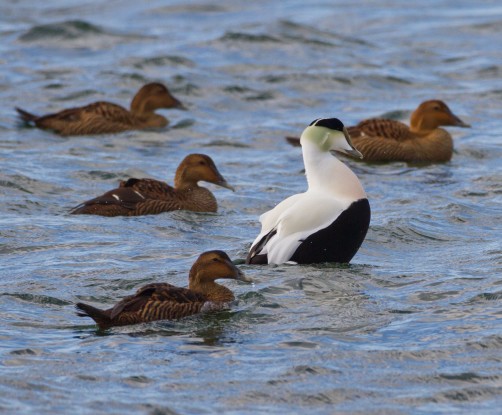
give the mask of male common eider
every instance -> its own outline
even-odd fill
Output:
[[[307,192],[294,195],[281,202],[273,209],[261,215],[260,220],[263,229],[253,243],[246,260],[247,264],[279,264],[290,261],[302,264],[311,263],[331,262],[348,263],[356,253],[364,240],[370,221],[370,207],[364,190],[356,175],[344,164],[333,155],[337,152],[363,157],[353,146],[350,137],[341,121],[335,118],[314,120],[304,131],[301,136],[301,143],[308,186]]]
[[[430,100],[421,103],[417,109],[411,114],[410,127],[399,121],[379,118],[363,120],[356,126],[348,127],[348,131],[353,141],[354,146],[363,154],[365,161],[382,162],[387,161],[422,162],[445,162],[451,159],[453,151],[453,142],[450,134],[439,126],[454,126],[466,128],[470,126],[454,115],[446,104],[439,100]],[[299,140],[287,136],[289,143],[296,144]]]
[[[215,282],[215,280],[225,278],[251,282],[231,261],[226,252],[215,250],[202,253],[193,265],[189,274],[189,284],[188,288],[177,287],[167,283],[152,283],[139,288],[135,294],[124,298],[112,308],[104,310],[82,303],[76,303],[77,315],[84,317],[91,317],[102,330],[115,326],[121,326],[153,321],[178,319],[202,312],[220,310],[228,307],[235,298],[231,290]]]
[[[70,213],[75,214],[91,214],[105,216],[134,216],[161,213],[176,210],[188,210],[198,212],[217,212],[217,203],[213,194],[207,189],[198,185],[198,181],[207,181],[234,191],[233,187],[229,185],[219,172],[211,158],[203,154],[191,154],[186,156],[177,169],[174,181],[174,188],[164,182],[153,179],[140,179],[132,178],[126,181],[121,181],[119,187],[107,192],[100,196],[85,202],[75,207]]]
[[[184,109],[182,103],[172,95],[164,85],[159,83],[150,83],[143,86],[134,97],[128,110],[116,104],[104,101],[97,102],[81,107],[70,108],[57,113],[40,116],[35,115],[19,108],[15,108],[23,121],[29,123],[33,123],[36,127],[53,131],[58,134],[66,136],[77,135],[114,133],[130,130],[136,130],[152,128],[161,128],[168,125],[168,121],[164,116],[154,113],[158,108],[177,108]]]

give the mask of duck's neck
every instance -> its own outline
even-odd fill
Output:
[[[199,281],[190,279],[189,285],[189,289],[193,290],[206,296],[207,300],[213,302],[232,302],[235,298],[231,290],[224,286],[217,283],[213,281]]]
[[[416,125],[410,124],[410,132],[420,137],[429,135],[435,128],[428,128],[420,124],[414,124]]]
[[[197,181],[189,180],[187,180],[181,173],[179,176],[177,173],[174,179],[174,186],[176,190],[183,191],[199,189],[200,187]]]
[[[410,131],[414,134],[420,136],[424,136],[429,134],[439,126],[437,122],[431,117],[425,117],[417,111],[412,113],[410,120]]]
[[[366,197],[366,194],[357,176],[343,163],[330,153],[326,151],[321,151],[317,145],[309,141],[304,141],[302,145],[304,164],[309,190],[327,192],[338,197],[353,200],[358,200]]]
[[[154,112],[157,108],[151,106],[147,101],[143,100],[136,96],[132,101],[130,107],[130,113],[134,115],[139,123],[148,128],[160,128],[168,126],[169,121],[163,116]]]

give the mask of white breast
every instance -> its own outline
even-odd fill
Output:
[[[304,160],[309,188],[305,193],[296,194],[284,200],[273,209],[261,215],[260,220],[262,228],[260,233],[253,243],[253,247],[263,239],[266,235],[275,230],[275,235],[271,237],[258,254],[267,254],[268,264],[279,264],[289,261],[304,239],[320,230],[329,226],[355,201],[366,198],[366,194],[356,175],[346,166],[327,151],[321,152],[319,148],[308,142],[302,144]]]
[[[266,234],[275,229],[276,233],[268,242],[259,254],[267,254],[269,264],[280,264],[288,261],[304,239],[310,235],[330,225],[353,202],[349,200],[337,199],[316,190],[310,190],[304,193],[295,195],[282,202],[272,210],[263,214],[261,218],[262,226],[262,231],[253,244],[259,242]]]

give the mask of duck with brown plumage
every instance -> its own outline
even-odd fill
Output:
[[[162,181],[151,179],[140,179],[132,178],[121,182],[118,188],[109,191],[100,196],[82,203],[71,210],[71,214],[90,214],[104,216],[135,216],[153,214],[177,210],[186,210],[198,212],[217,212],[217,201],[211,191],[204,187],[198,185],[198,181],[206,181],[234,191],[233,187],[225,180],[210,157],[203,154],[190,154],[183,159],[176,171],[173,187]]]
[[[249,282],[251,281],[232,262],[226,253],[218,250],[204,252],[200,255],[191,268],[189,274],[189,284],[188,288],[177,287],[167,283],[152,283],[139,288],[136,293],[123,299],[111,308],[103,310],[84,303],[76,303],[77,314],[82,317],[91,317],[98,325],[99,329],[103,330],[115,326],[123,326],[161,320],[175,320],[192,315],[204,312],[221,310],[229,307],[230,303],[236,299],[233,292],[228,288],[214,281],[218,279],[232,279]]]
[[[39,116],[30,113],[20,108],[16,108],[21,120],[38,128],[51,131],[64,136],[104,134],[121,132],[129,130],[136,130],[162,128],[168,125],[169,121],[163,116],[154,112],[162,107],[168,109],[173,108],[185,109],[182,103],[172,95],[162,83],[150,83],[143,86],[135,95],[128,110],[121,106],[107,101],[99,101],[85,106],[71,108],[55,113]]]
[[[444,126],[455,126],[465,128],[471,127],[457,117],[442,100],[430,100],[421,103],[411,116],[410,127],[400,121],[382,118],[375,118],[364,120],[355,126],[347,128],[355,148],[361,152],[366,162],[382,162],[393,161],[416,162],[446,162],[451,159],[453,152],[453,141],[449,132],[439,127]],[[292,145],[299,145],[299,139],[292,137],[286,137]]]

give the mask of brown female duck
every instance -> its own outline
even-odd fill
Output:
[[[214,311],[226,308],[235,298],[231,290],[215,282],[215,280],[224,278],[245,281],[250,281],[231,261],[226,252],[215,250],[202,253],[193,265],[189,274],[189,284],[188,288],[177,287],[167,283],[152,283],[139,288],[135,294],[124,298],[113,307],[105,311],[83,303],[76,303],[77,314],[82,317],[91,317],[102,330],[114,326],[121,326],[160,320],[174,320],[206,311]]]
[[[206,181],[229,189],[233,191],[233,187],[229,185],[217,169],[213,161],[209,156],[202,154],[189,154],[181,163],[177,169],[174,181],[174,188],[164,182],[152,179],[139,179],[133,178],[121,182],[118,188],[111,190],[98,197],[85,202],[75,207],[70,213],[75,214],[92,214],[104,216],[133,216],[153,214],[176,210],[188,210],[198,212],[217,212],[217,203],[215,197],[208,189],[198,186],[198,181]]]
[[[442,100],[430,100],[421,103],[417,109],[411,114],[410,127],[401,122],[389,119],[378,118],[363,120],[358,125],[347,128],[354,145],[363,155],[364,161],[394,161],[417,162],[445,162],[451,159],[453,151],[453,143],[451,135],[439,126],[446,126],[471,127],[456,116]],[[296,140],[291,137],[286,137],[289,142],[296,145]]]
[[[130,130],[134,130],[165,127],[168,123],[168,119],[154,112],[160,108],[184,108],[180,101],[175,98],[163,84],[157,83],[150,83],[143,86],[134,97],[128,110],[114,103],[103,101],[93,103],[86,106],[67,109],[60,112],[41,116],[37,116],[19,108],[15,108],[23,121],[28,123],[32,123],[38,128],[50,130],[63,136],[78,135],[115,133]]]

